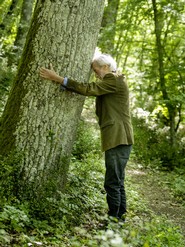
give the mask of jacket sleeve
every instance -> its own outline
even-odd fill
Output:
[[[117,81],[115,75],[111,73],[109,73],[105,75],[102,81],[98,82],[85,83],[81,83],[74,80],[68,78],[68,81],[66,87],[69,90],[78,93],[82,95],[89,96],[98,96],[111,93],[115,93],[117,90]]]

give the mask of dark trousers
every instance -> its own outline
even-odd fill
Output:
[[[109,216],[113,216],[116,217],[121,218],[122,215],[126,213],[126,196],[124,184],[125,174],[125,169],[127,162],[129,158],[132,147],[132,145],[120,145],[116,147],[105,151],[105,164],[106,168],[105,181],[104,185],[107,195],[107,201],[109,209],[109,213],[108,211]]]

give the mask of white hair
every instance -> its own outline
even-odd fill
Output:
[[[100,66],[107,65],[109,66],[111,71],[114,72],[116,72],[117,68],[117,64],[115,60],[108,54],[100,54],[98,55],[97,55],[93,58],[92,63],[94,63],[94,62],[98,64]]]

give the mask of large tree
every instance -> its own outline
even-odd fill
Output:
[[[38,0],[35,9],[31,25],[28,34],[22,57],[17,74],[1,120],[0,135],[0,154],[4,156],[17,152],[21,154],[20,167],[18,170],[18,177],[19,183],[18,194],[23,195],[30,193],[30,196],[44,195],[44,190],[47,190],[47,196],[54,191],[62,189],[64,185],[77,124],[83,105],[84,97],[71,92],[63,91],[56,85],[50,82],[41,80],[38,73],[39,67],[43,66],[48,67],[51,62],[55,69],[59,74],[68,76],[74,79],[82,81],[88,81],[90,74],[90,64],[95,49],[103,12],[104,1],[94,0],[66,0],[62,1],[58,0],[53,1],[49,0]]]

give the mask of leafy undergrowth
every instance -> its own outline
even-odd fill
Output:
[[[69,246],[80,247],[84,246],[101,247],[117,246],[124,247],[185,247],[184,240],[179,228],[172,223],[164,216],[157,216],[150,208],[146,201],[141,195],[138,187],[134,185],[130,175],[128,174],[126,182],[129,211],[127,215],[126,222],[122,224],[110,222],[107,227],[107,218],[106,214],[107,208],[103,187],[104,173],[104,165],[101,157],[97,155],[91,154],[80,161],[74,159],[71,166],[66,191],[64,194],[59,193],[58,199],[46,198],[50,206],[44,218],[40,218],[35,216],[26,203],[21,205],[17,202],[13,204],[7,204],[3,206],[0,215],[0,245],[4,247],[13,246],[26,246],[37,246],[58,247]]]

